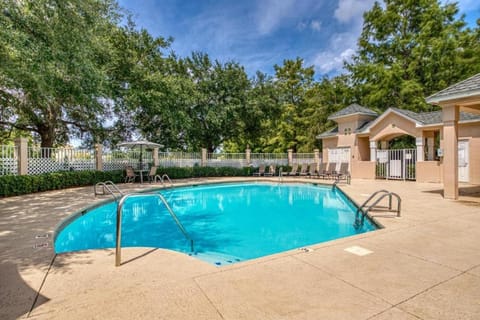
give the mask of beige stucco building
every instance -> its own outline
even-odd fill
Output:
[[[349,162],[352,177],[371,179],[379,178],[392,179],[415,180],[419,182],[444,182],[444,197],[454,199],[458,198],[458,182],[480,184],[480,73],[427,98],[427,102],[441,106],[441,111],[419,113],[395,108],[390,108],[380,115],[367,108],[353,104],[329,116],[338,126],[318,136],[323,141],[323,162]],[[390,149],[390,142],[396,138],[407,135],[411,137],[416,147],[408,149]]]

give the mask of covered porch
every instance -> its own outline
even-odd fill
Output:
[[[465,80],[464,80],[426,98],[427,103],[437,105],[442,108],[443,136],[441,148],[441,152],[443,156],[443,176],[444,198],[458,200],[459,192],[459,170],[457,169],[459,165],[459,128],[460,112],[466,112],[472,114],[480,114],[480,74],[477,74]],[[477,151],[474,155],[470,155],[469,160],[473,165],[470,170],[470,173],[475,176],[479,174],[480,158]],[[476,150],[480,149],[480,139],[470,138],[470,150]],[[480,129],[478,124],[468,128],[467,136],[475,137]]]

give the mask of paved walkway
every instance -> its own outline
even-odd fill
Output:
[[[342,189],[359,204],[373,192],[384,188],[398,193],[402,198],[402,218],[377,212],[377,220],[387,228],[381,230],[317,245],[307,252],[296,250],[219,268],[179,253],[160,249],[142,248],[122,249],[124,265],[114,268],[114,250],[96,250],[55,256],[51,247],[51,235],[58,222],[73,212],[102,199],[94,199],[91,187],[48,192],[0,200],[0,319],[30,318],[37,319],[312,319],[480,319],[480,195],[478,187],[464,186],[461,201],[444,200],[441,196],[441,185],[404,182],[354,180],[351,185],[341,185]],[[355,246],[370,250],[371,254],[359,256],[343,250]],[[145,185],[122,185],[121,189],[130,191],[150,187]],[[44,243],[50,244],[47,248],[33,248]],[[35,238],[48,233],[49,238]]]

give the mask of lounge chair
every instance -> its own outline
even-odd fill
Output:
[[[312,178],[312,177],[317,176],[318,176],[317,173],[316,167],[317,167],[316,163],[311,163],[309,166],[309,171],[308,169],[307,175]]]
[[[130,182],[128,183],[132,183],[135,182],[136,176],[136,175],[134,171],[133,167],[129,166],[127,166],[125,170],[126,170],[125,183]]]
[[[265,174],[265,165],[260,165],[258,171],[253,173],[254,176],[261,176]]]
[[[308,175],[307,168],[308,170],[308,164],[305,163],[301,165],[301,168],[299,174],[300,176],[304,176]]]
[[[274,165],[270,165],[269,167],[269,171],[264,173],[264,176],[274,176],[276,172],[276,166]]]
[[[336,178],[339,180],[346,180],[347,183],[350,184],[351,176],[348,170],[349,163],[341,163],[339,172],[336,174]]]
[[[289,176],[296,176],[298,173],[298,164],[293,164],[292,167],[291,171],[286,174]]]
[[[327,163],[323,162],[322,162],[319,167],[318,174],[319,179],[320,177],[324,179],[327,178],[328,178],[329,174],[327,171]]]
[[[338,165],[334,162],[330,163],[328,163],[328,168],[325,174],[328,178],[335,178],[336,174],[337,174],[336,169],[336,165]]]

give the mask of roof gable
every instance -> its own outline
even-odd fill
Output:
[[[331,120],[356,114],[367,115],[375,117],[379,115],[374,111],[370,109],[364,107],[357,104],[352,104],[332,114],[327,119]]]

